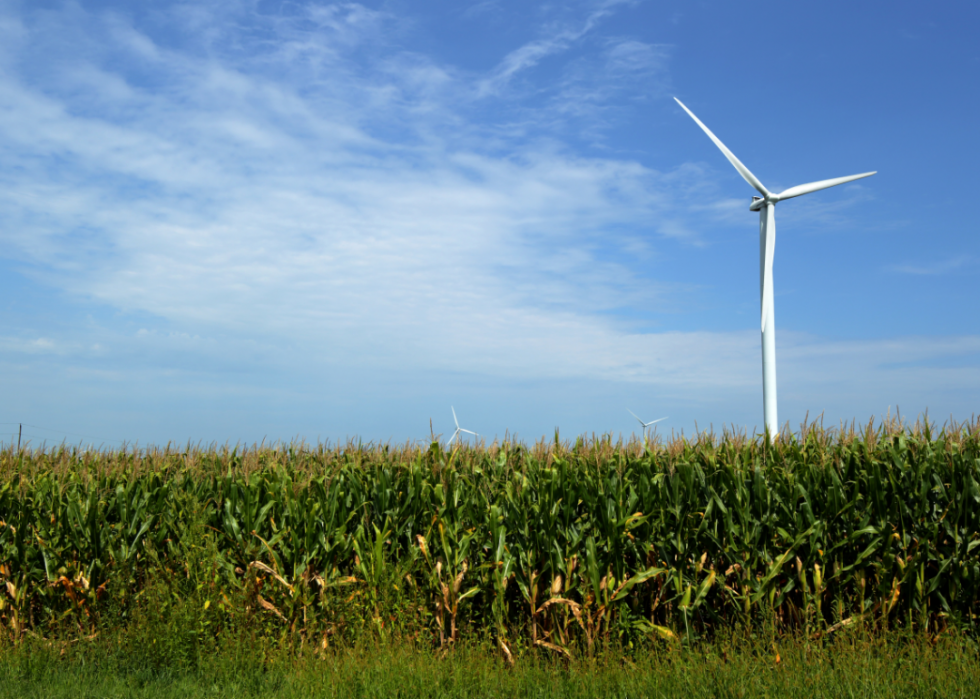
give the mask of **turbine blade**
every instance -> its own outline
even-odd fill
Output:
[[[669,419],[666,417],[664,417],[647,423],[647,426],[652,425],[664,420]]]
[[[765,216],[764,222],[765,238],[765,264],[763,274],[762,303],[761,328],[764,332],[768,318],[772,312],[773,288],[773,276],[772,272],[773,266],[776,231],[774,215],[775,204],[768,204],[761,213]]]
[[[454,407],[450,406],[453,414],[454,420],[458,431],[459,427],[458,420],[454,410]]]
[[[764,186],[732,152],[678,99],[675,96],[675,100],[681,106],[710,138],[747,182],[765,197],[769,197],[770,193]]]
[[[645,428],[646,427],[646,423],[645,423],[634,413],[631,410],[627,409],[630,414]]]
[[[478,436],[477,433],[474,432],[466,429],[462,429],[461,427],[460,431],[466,433],[476,436]]]
[[[874,175],[877,171],[819,181],[792,187],[775,196],[775,200],[780,201],[835,186]]]

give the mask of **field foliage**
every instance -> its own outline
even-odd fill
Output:
[[[980,590],[980,421],[934,430],[926,422],[911,426],[892,423],[833,431],[808,426],[775,442],[733,434],[624,443],[602,438],[525,445],[511,441],[449,449],[439,444],[186,448],[91,450],[67,447],[0,451],[0,622],[6,639],[88,637],[138,618],[137,643],[154,644],[153,619],[178,619],[192,647],[228,633],[257,633],[300,648],[322,649],[363,638],[400,639],[445,651],[468,639],[490,644],[507,663],[532,649],[561,658],[594,655],[598,648],[685,644],[738,629],[764,627],[813,640],[851,625],[940,633],[952,627],[974,633]]]

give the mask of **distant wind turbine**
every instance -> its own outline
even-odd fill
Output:
[[[774,213],[776,203],[788,199],[874,175],[877,171],[819,181],[792,187],[778,194],[771,193],[737,158],[680,100],[674,97],[677,102],[710,138],[744,179],[763,196],[753,198],[750,211],[760,211],[760,282],[764,412],[765,426],[773,440],[778,434],[775,344],[773,288],[772,272],[776,232]]]
[[[472,431],[461,428],[459,425],[457,417],[455,413],[454,407],[450,406],[452,411],[456,427],[455,431],[446,444],[451,444],[453,440],[457,438],[462,433],[467,433],[472,435],[475,437],[479,435]]]
[[[627,409],[634,418],[642,425],[645,439],[647,430],[650,426],[655,424],[661,421],[668,419],[667,417],[663,417],[649,422],[644,422],[634,413],[631,410]]]

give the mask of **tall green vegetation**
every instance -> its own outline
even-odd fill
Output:
[[[613,443],[609,438],[523,445],[512,441],[446,450],[438,444],[391,446],[147,449],[104,452],[67,448],[0,452],[0,622],[8,640],[57,635],[89,636],[128,620],[185,615],[183,626],[195,644],[228,633],[260,633],[300,647],[326,649],[343,640],[397,638],[446,650],[468,639],[489,642],[507,662],[532,647],[561,658],[593,655],[598,648],[680,644],[756,626],[818,639],[849,625],[941,632],[947,628],[976,629],[980,581],[980,421],[932,432],[928,423],[906,428],[894,422],[875,428],[830,431],[808,427],[773,444],[735,434],[658,442]]]

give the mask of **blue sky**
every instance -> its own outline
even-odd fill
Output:
[[[682,99],[771,190],[876,169],[877,176],[780,204],[774,276],[780,418],[795,428],[808,412],[834,424],[892,411],[966,420],[980,408],[980,241],[976,210],[980,60],[976,3],[847,2],[787,3],[765,9],[731,2],[577,1],[558,3],[441,0],[347,3],[252,0],[169,2],[0,0],[0,432],[8,439],[22,421],[31,440],[153,443],[276,439],[404,441],[452,431],[452,404],[463,426],[489,436],[632,432],[636,425],[627,408],[648,419],[669,415],[660,432],[726,424],[753,430],[762,424],[757,215],[747,210],[753,191],[672,99]]]

